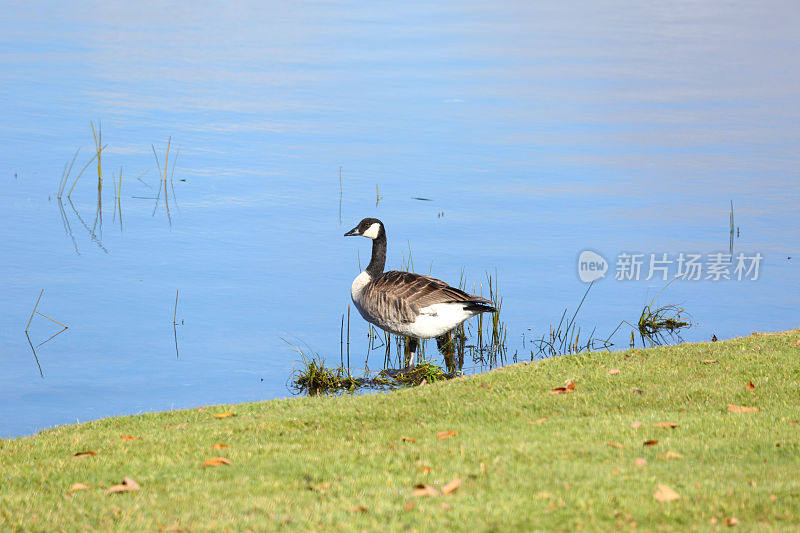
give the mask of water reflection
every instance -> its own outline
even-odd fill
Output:
[[[43,370],[40,363],[36,349],[50,342],[68,329],[68,326],[38,311],[41,300],[45,290],[42,288],[32,311],[28,322],[24,331],[26,338],[34,357],[41,378],[44,378]],[[63,328],[46,339],[40,342],[34,347],[29,334],[29,328],[35,316],[38,315],[62,327]]]

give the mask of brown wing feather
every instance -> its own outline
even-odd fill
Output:
[[[486,299],[471,295],[459,289],[450,286],[440,280],[419,274],[396,271],[388,271],[369,283],[364,289],[365,293],[363,301],[367,311],[374,317],[385,317],[389,320],[405,323],[413,322],[421,309],[433,304],[462,302],[467,303],[491,303]]]

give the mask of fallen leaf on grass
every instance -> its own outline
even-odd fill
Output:
[[[448,495],[455,491],[461,486],[462,482],[462,478],[455,478],[443,486],[441,490],[443,494]]]
[[[724,520],[724,525],[731,527],[739,525],[739,521],[737,518],[733,517],[729,517]]]
[[[96,455],[96,452],[92,451],[82,451],[74,454],[74,457],[81,457],[92,456]]]
[[[542,417],[542,418],[535,420],[528,420],[528,424],[534,425],[535,424],[541,424],[547,421],[547,417]]]
[[[799,339],[794,342],[794,346],[800,346],[800,339]]]
[[[678,426],[678,424],[677,423],[669,422],[663,422],[659,423],[653,424],[654,427],[663,428],[674,428]]]
[[[121,484],[115,485],[108,488],[105,492],[105,494],[116,494],[118,493],[135,491],[141,489],[137,482],[132,479],[133,478],[125,477],[124,478]]]
[[[704,359],[703,358],[702,363],[709,364],[718,363],[718,360],[716,359]]]
[[[440,507],[444,509],[444,510],[448,510],[452,509],[452,506],[446,502],[440,501],[439,503]]]
[[[663,484],[658,484],[658,490],[653,494],[653,498],[660,502],[668,502],[676,500],[680,498],[680,496],[678,493],[668,486]]]
[[[632,393],[639,394],[643,394],[644,391],[641,389],[634,387],[633,387],[630,389]]]
[[[667,452],[658,456],[661,459],[668,459],[679,458],[683,458],[683,455],[679,453],[670,451],[667,451]]]
[[[353,506],[348,509],[349,512],[360,513],[365,513],[369,510],[367,508],[361,505],[355,505],[357,506]]]
[[[410,511],[414,509],[416,505],[416,503],[412,501],[408,501],[405,506],[405,511]]]
[[[415,497],[436,496],[440,493],[436,489],[428,485],[424,484],[419,484],[414,486],[415,490],[412,494]]]
[[[755,387],[755,386],[752,381],[749,381],[747,385],[747,389],[754,389]]]
[[[623,448],[623,445],[620,443],[612,442],[610,441],[606,443],[609,446],[615,448]]]
[[[188,422],[184,422],[184,423],[174,426],[169,426],[168,425],[169,429],[174,430],[183,429],[189,426]]]
[[[643,446],[653,446],[657,444],[658,444],[659,441],[655,439],[651,439],[653,440],[644,441]]]
[[[769,498],[771,502],[772,501],[776,501],[778,498],[776,494],[770,494]]]
[[[407,436],[403,436],[402,438],[401,436],[401,440],[405,442],[409,442],[413,443],[415,442],[415,438]]]
[[[744,413],[758,412],[758,407],[741,406],[730,404],[727,405],[727,410],[731,412]]]
[[[218,419],[225,418],[233,416],[235,416],[235,413],[231,412],[224,412],[222,413],[215,413],[213,416]]]
[[[136,439],[137,437],[129,435],[123,435],[119,438],[121,438],[121,440],[128,441]]]
[[[456,430],[450,430],[452,431],[441,432],[437,433],[438,440],[439,439],[445,439],[456,435],[457,434]]]
[[[617,368],[612,368],[606,373],[609,375],[614,375],[619,374],[620,370]]]
[[[646,459],[639,457],[640,458],[636,458],[635,461],[636,466],[641,467],[645,466],[647,463]]]
[[[205,461],[201,467],[214,467],[224,465],[230,465],[233,463],[229,459],[222,457],[215,457]]]
[[[555,388],[550,391],[550,394],[561,394],[573,392],[575,389],[575,383],[571,381],[567,381],[565,386]]]
[[[643,423],[639,421],[633,421],[631,425],[632,428],[636,429],[643,425]]]
[[[77,491],[86,490],[90,488],[88,485],[81,483],[75,483],[70,487],[70,491],[73,492]]]
[[[228,449],[229,447],[228,445],[219,443],[215,443],[212,448],[215,450]]]
[[[427,474],[431,472],[432,468],[430,466],[424,465],[420,465],[422,466],[418,466],[418,470],[424,474]]]

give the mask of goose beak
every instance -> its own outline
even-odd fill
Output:
[[[358,231],[358,227],[356,227],[352,229],[344,234],[344,236],[357,236],[361,234]]]

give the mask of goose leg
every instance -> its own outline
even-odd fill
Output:
[[[418,345],[418,339],[411,337],[409,340],[409,350],[410,354],[408,366],[412,368],[415,364],[415,353],[417,349]]]

